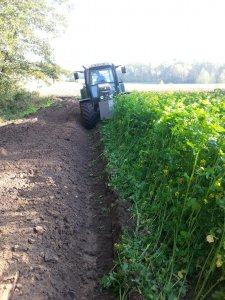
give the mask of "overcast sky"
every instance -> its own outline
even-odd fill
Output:
[[[171,61],[175,59],[189,62],[194,61],[209,61],[225,63],[225,0],[74,0],[74,8],[67,17],[68,22],[68,26],[64,35],[59,39],[53,43],[55,54],[56,62],[62,66],[71,70],[75,70],[82,65],[107,61],[117,63],[126,64],[132,62],[158,63]]]

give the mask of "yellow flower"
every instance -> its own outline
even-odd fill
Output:
[[[221,255],[217,255],[217,259],[216,264],[217,268],[220,268],[223,264],[223,263]]]
[[[183,277],[182,271],[179,271],[178,273],[178,277],[182,279]]]
[[[214,185],[216,186],[214,187],[220,187],[221,185],[221,181],[219,180],[217,180]]]
[[[179,192],[176,192],[175,195],[177,197],[179,197]]]
[[[184,277],[184,273],[187,271],[183,270],[180,270],[178,273],[178,277],[181,279]]]
[[[202,166],[205,166],[206,164],[206,162],[203,158],[200,162],[201,167]]]
[[[168,175],[169,171],[168,169],[163,169],[163,173],[166,177]]]
[[[214,239],[213,235],[207,235],[206,239],[208,243],[214,243]]]
[[[223,193],[218,193],[216,196],[216,198],[217,200],[222,198],[223,197]]]
[[[202,104],[205,105],[210,105],[210,102],[206,100],[203,100],[199,102]]]

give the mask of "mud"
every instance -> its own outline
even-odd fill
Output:
[[[111,220],[109,212],[110,194],[105,187],[101,157],[96,145],[99,141],[97,129],[88,131],[81,126],[78,104],[73,98],[66,98],[54,107],[42,110],[26,119],[20,120],[11,124],[3,124],[0,128],[0,300],[1,292],[10,281],[9,278],[18,277],[14,292],[10,299],[17,300],[74,299],[78,300],[89,299],[113,299],[112,295],[105,291],[101,291],[98,281],[101,276],[109,271],[112,266],[113,253]]]

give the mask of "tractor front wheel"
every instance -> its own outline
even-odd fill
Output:
[[[81,115],[83,123],[85,127],[85,128],[90,129],[94,128],[96,124],[97,118],[97,114],[94,109],[92,103],[89,101],[81,101],[80,104]]]

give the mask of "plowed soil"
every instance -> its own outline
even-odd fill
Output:
[[[112,246],[111,223],[108,206],[110,199],[103,180],[103,170],[100,153],[96,145],[99,141],[97,129],[87,131],[81,124],[78,104],[73,98],[61,100],[60,104],[47,109],[43,109],[28,118],[0,126],[0,299],[8,299],[10,293],[10,299],[17,300],[72,299],[76,300],[89,299],[113,299],[111,295],[101,290],[97,280],[112,267]]]

